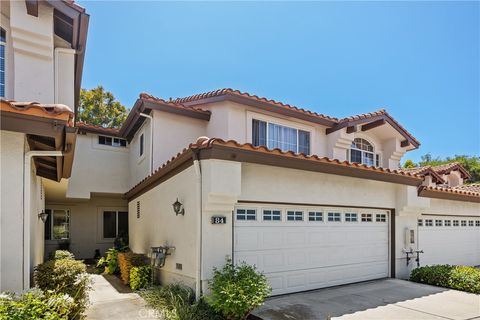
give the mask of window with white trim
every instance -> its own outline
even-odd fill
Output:
[[[476,227],[480,227],[480,220],[476,220],[478,221],[475,221],[475,225]]]
[[[372,214],[361,214],[361,221],[364,222],[370,222],[374,221],[372,219]]]
[[[104,145],[116,147],[126,147],[127,145],[127,141],[124,139],[111,137],[99,135],[98,138],[98,142],[100,145]]]
[[[298,153],[310,154],[310,132],[265,121],[254,119],[252,121],[252,144],[255,146],[265,146],[271,149],[278,148],[283,151],[291,151]]]
[[[119,237],[123,237],[128,236],[128,212],[124,211],[108,210],[103,210],[103,239],[111,239]]]
[[[355,138],[351,145],[350,152],[350,162],[355,163],[359,163],[364,164],[370,166],[375,166],[380,167],[380,158],[379,154],[376,154],[373,145],[368,141],[362,138]]]
[[[331,222],[341,222],[341,213],[337,212],[329,212],[328,215],[328,221]]]
[[[309,212],[309,221],[313,221],[322,222],[323,220],[323,212]]]
[[[422,227],[423,225],[423,220],[421,219],[419,219],[417,220],[418,226]]]
[[[444,223],[445,228],[446,227],[450,227],[451,225],[451,220],[445,220]]]
[[[473,227],[474,225],[474,221],[473,220],[469,220],[468,223],[469,227]]]
[[[376,222],[384,222],[388,221],[386,219],[386,214],[376,214]]]
[[[245,221],[252,221],[256,220],[256,210],[254,209],[237,209],[236,212],[236,220]]]
[[[443,224],[442,225],[442,220],[435,220],[435,226],[442,226]]]
[[[45,223],[45,240],[66,240],[70,238],[70,211],[65,209],[45,209],[45,213],[47,213],[47,219]]]
[[[431,219],[426,219],[425,222],[425,226],[433,226],[433,220]]]
[[[287,211],[287,221],[303,221],[303,211]]]
[[[453,220],[453,226],[457,226],[458,228],[459,224],[459,220]]]
[[[263,220],[266,221],[281,221],[281,211],[279,210],[264,209],[263,212]]]
[[[358,214],[356,213],[345,213],[345,222],[357,222],[358,220]]]
[[[461,220],[461,225],[462,227],[466,227],[467,225],[467,221],[465,220]]]
[[[5,78],[6,64],[5,58],[6,44],[6,31],[2,28],[0,28],[0,97],[4,99],[6,93],[5,88],[6,76]]]

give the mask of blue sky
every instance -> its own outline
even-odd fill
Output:
[[[336,117],[343,117],[385,108],[422,143],[419,150],[408,153],[405,158],[417,160],[427,152],[443,157],[458,154],[480,155],[480,2],[244,2],[108,2],[78,1],[91,15],[82,87],[88,88],[101,84],[130,109],[141,91],[164,98],[184,96],[225,87],[231,87]]]

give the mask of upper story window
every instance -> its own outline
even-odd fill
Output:
[[[101,145],[106,145],[116,147],[126,147],[127,145],[127,141],[124,139],[110,137],[104,136],[98,136],[98,143]]]
[[[268,122],[259,120],[253,119],[252,126],[252,144],[255,146],[265,146],[271,149],[278,148],[283,151],[291,151],[298,153],[310,154],[310,132]]]
[[[5,96],[5,70],[6,66],[5,61],[6,38],[6,31],[2,28],[0,28],[0,97],[4,98]]]
[[[139,155],[140,157],[143,156],[144,152],[144,136],[143,132],[140,136],[139,143],[140,144],[139,149]]]
[[[359,163],[364,164],[370,166],[380,166],[380,158],[379,154],[376,154],[374,148],[372,144],[366,140],[361,138],[355,138],[351,145],[350,154],[350,162]]]

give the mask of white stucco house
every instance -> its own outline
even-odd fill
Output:
[[[256,265],[268,278],[275,295],[387,277],[406,278],[417,265],[442,263],[480,265],[480,185],[464,185],[470,174],[458,164],[405,170],[398,167],[402,158],[407,152],[420,147],[420,142],[384,110],[341,119],[320,114],[283,103],[231,89],[222,89],[189,97],[165,100],[142,92],[132,108],[126,121],[120,129],[108,129],[74,121],[73,114],[62,108],[68,116],[62,129],[66,137],[53,149],[65,152],[56,158],[56,166],[38,156],[29,181],[45,192],[37,192],[39,199],[31,200],[26,214],[36,227],[22,225],[23,163],[32,133],[5,126],[2,108],[2,245],[0,290],[14,288],[18,281],[10,283],[10,275],[18,271],[13,267],[21,262],[26,265],[24,276],[52,250],[66,245],[79,259],[92,258],[97,250],[104,254],[117,236],[127,233],[133,252],[149,254],[152,247],[171,246],[164,266],[157,271],[162,283],[181,281],[195,288],[198,293],[205,291],[214,267],[223,265],[227,259]],[[5,108],[15,109],[18,115],[32,110],[9,100],[75,105],[79,57],[82,44],[71,51],[75,68],[60,67],[52,70],[67,70],[72,82],[55,82],[58,76],[51,75],[53,94],[45,96],[6,94]],[[17,15],[25,19],[56,16],[58,2],[38,2],[38,17],[31,16],[31,1],[9,5],[10,26]],[[11,237],[16,236],[21,243],[21,230],[30,231],[30,248],[17,246],[35,259],[12,261]],[[6,82],[6,92],[27,82],[32,89],[36,87],[27,73],[21,82]],[[59,99],[55,94],[64,83],[72,84],[68,101]],[[79,12],[78,27],[88,16],[69,1],[60,3]],[[33,64],[56,61],[55,41],[50,41],[52,57]],[[36,217],[43,209],[47,218],[44,224]],[[45,146],[42,139],[34,137],[34,147]],[[39,105],[39,116],[44,118],[48,108]],[[18,143],[10,143],[9,135],[18,135]]]
[[[76,132],[74,125],[75,106],[79,96],[89,17],[82,8],[70,1],[0,1],[0,118],[1,122],[0,139],[0,197],[0,291],[20,291],[30,287],[33,267],[44,261],[44,253],[45,207],[45,182],[50,181],[55,184],[70,177],[75,150]],[[54,217],[59,226],[67,219],[56,213]]]

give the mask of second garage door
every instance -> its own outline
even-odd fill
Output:
[[[388,277],[389,259],[389,211],[369,209],[315,207],[265,206],[252,204],[245,206],[238,206],[235,210],[234,235],[234,259],[236,263],[244,261],[249,264],[253,264],[266,275],[272,287],[274,295],[296,292],[343,284]]]

